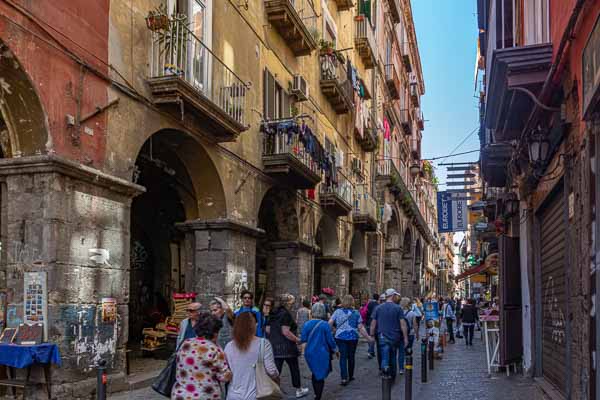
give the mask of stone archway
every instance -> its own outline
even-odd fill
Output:
[[[289,293],[299,298],[309,296],[312,288],[313,252],[312,247],[299,240],[299,224],[296,191],[275,187],[267,191],[261,203],[258,215],[258,227],[265,232],[258,240],[256,246],[256,267],[255,271],[256,287],[256,300],[260,303],[267,297],[272,297],[282,293]]]
[[[423,250],[420,238],[419,237],[416,241],[414,253],[414,264],[412,270],[413,277],[412,286],[412,291],[411,296],[418,296],[422,295],[423,287],[423,275],[424,277],[423,268]]]
[[[373,266],[369,266],[369,256],[368,258],[366,243],[367,239],[362,231],[355,231],[351,242],[350,257],[353,262],[353,267],[351,271],[350,282],[350,292],[354,297],[356,301],[356,304],[360,304],[369,298],[370,281],[369,280],[369,271]]]
[[[339,264],[343,258],[340,254],[340,250],[339,229],[337,220],[326,214],[320,218],[315,237],[316,250],[313,274],[313,288],[312,293],[316,295],[320,294],[323,288],[330,288],[334,289],[337,295],[340,290],[340,286],[345,287],[347,282],[345,273],[340,277]]]
[[[4,43],[0,41],[0,132],[0,146],[4,157],[9,158],[44,154],[49,150],[51,143],[49,136],[46,115],[38,95],[26,72],[9,48]]]
[[[401,263],[402,265],[402,273],[403,277],[402,280],[401,295],[412,296],[412,289],[414,276],[413,267],[413,240],[412,233],[410,228],[406,228],[403,238],[402,249],[402,259]]]

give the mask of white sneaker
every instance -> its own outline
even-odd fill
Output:
[[[309,389],[307,388],[301,388],[296,390],[296,398],[301,398],[305,396],[309,393]]]

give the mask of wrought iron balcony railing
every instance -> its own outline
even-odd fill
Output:
[[[326,181],[321,184],[319,193],[320,197],[320,203],[324,208],[332,210],[336,216],[346,215],[351,211],[354,194],[354,188],[352,184],[344,174],[336,168],[334,168],[329,177],[326,177]]]
[[[264,0],[267,17],[270,22],[284,39],[296,56],[301,56],[310,55],[317,47],[317,21],[318,17],[314,9],[312,0]]]
[[[247,129],[246,120],[248,116],[247,95],[250,87],[201,41],[187,26],[184,17],[173,16],[167,29],[151,31],[150,71],[148,81],[157,104],[182,102],[199,112],[209,122],[234,136]]]
[[[321,91],[331,104],[337,114],[341,114],[349,112],[354,106],[352,83],[347,78],[347,72],[344,64],[338,58],[335,53],[324,53],[319,56],[320,66],[320,83]]]
[[[366,69],[374,68],[376,64],[377,50],[374,31],[373,31],[370,20],[366,17],[362,15],[358,15],[355,20],[355,45]]]
[[[362,190],[356,194],[353,213],[353,220],[354,224],[363,227],[365,230],[370,231],[376,230],[379,219],[378,206],[376,200],[368,193]]]

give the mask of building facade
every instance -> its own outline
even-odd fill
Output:
[[[437,271],[437,247],[434,174],[421,159],[420,151],[424,122],[419,100],[425,89],[409,0],[141,0],[133,2],[123,0],[32,2],[14,0],[0,3],[0,88],[1,92],[0,235],[2,239],[0,289],[7,290],[8,325],[22,323],[26,300],[22,289],[28,272],[43,272],[47,277],[47,340],[59,344],[64,365],[54,378],[53,391],[58,398],[86,397],[95,387],[94,369],[100,360],[108,361],[114,386],[125,379],[126,350],[140,340],[142,329],[155,323],[151,316],[170,313],[173,292],[195,292],[204,304],[217,294],[236,306],[242,289],[253,290],[257,301],[286,292],[301,300],[330,287],[338,297],[349,292],[361,300],[390,286],[411,297],[432,289],[430,273]],[[102,305],[107,298],[116,299],[117,319],[105,320]]]
[[[481,57],[478,66],[484,73],[481,89],[481,167],[485,184],[486,218],[497,235],[485,241],[498,246],[501,329],[501,363],[522,360],[525,370],[535,377],[543,391],[554,398],[576,399],[599,399],[600,384],[597,365],[598,321],[594,304],[598,304],[596,257],[598,225],[596,214],[598,197],[597,157],[598,129],[598,52],[600,48],[600,4],[596,1],[478,1]]]

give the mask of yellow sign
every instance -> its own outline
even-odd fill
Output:
[[[483,216],[483,212],[482,210],[474,211],[469,210],[468,217],[468,224],[472,225],[479,221]],[[473,193],[469,196],[473,198],[469,202],[469,204],[473,204],[476,202],[481,201],[482,195],[481,193]]]
[[[487,283],[487,279],[486,275],[482,274],[474,274],[476,275],[472,275],[470,278],[471,283]]]

